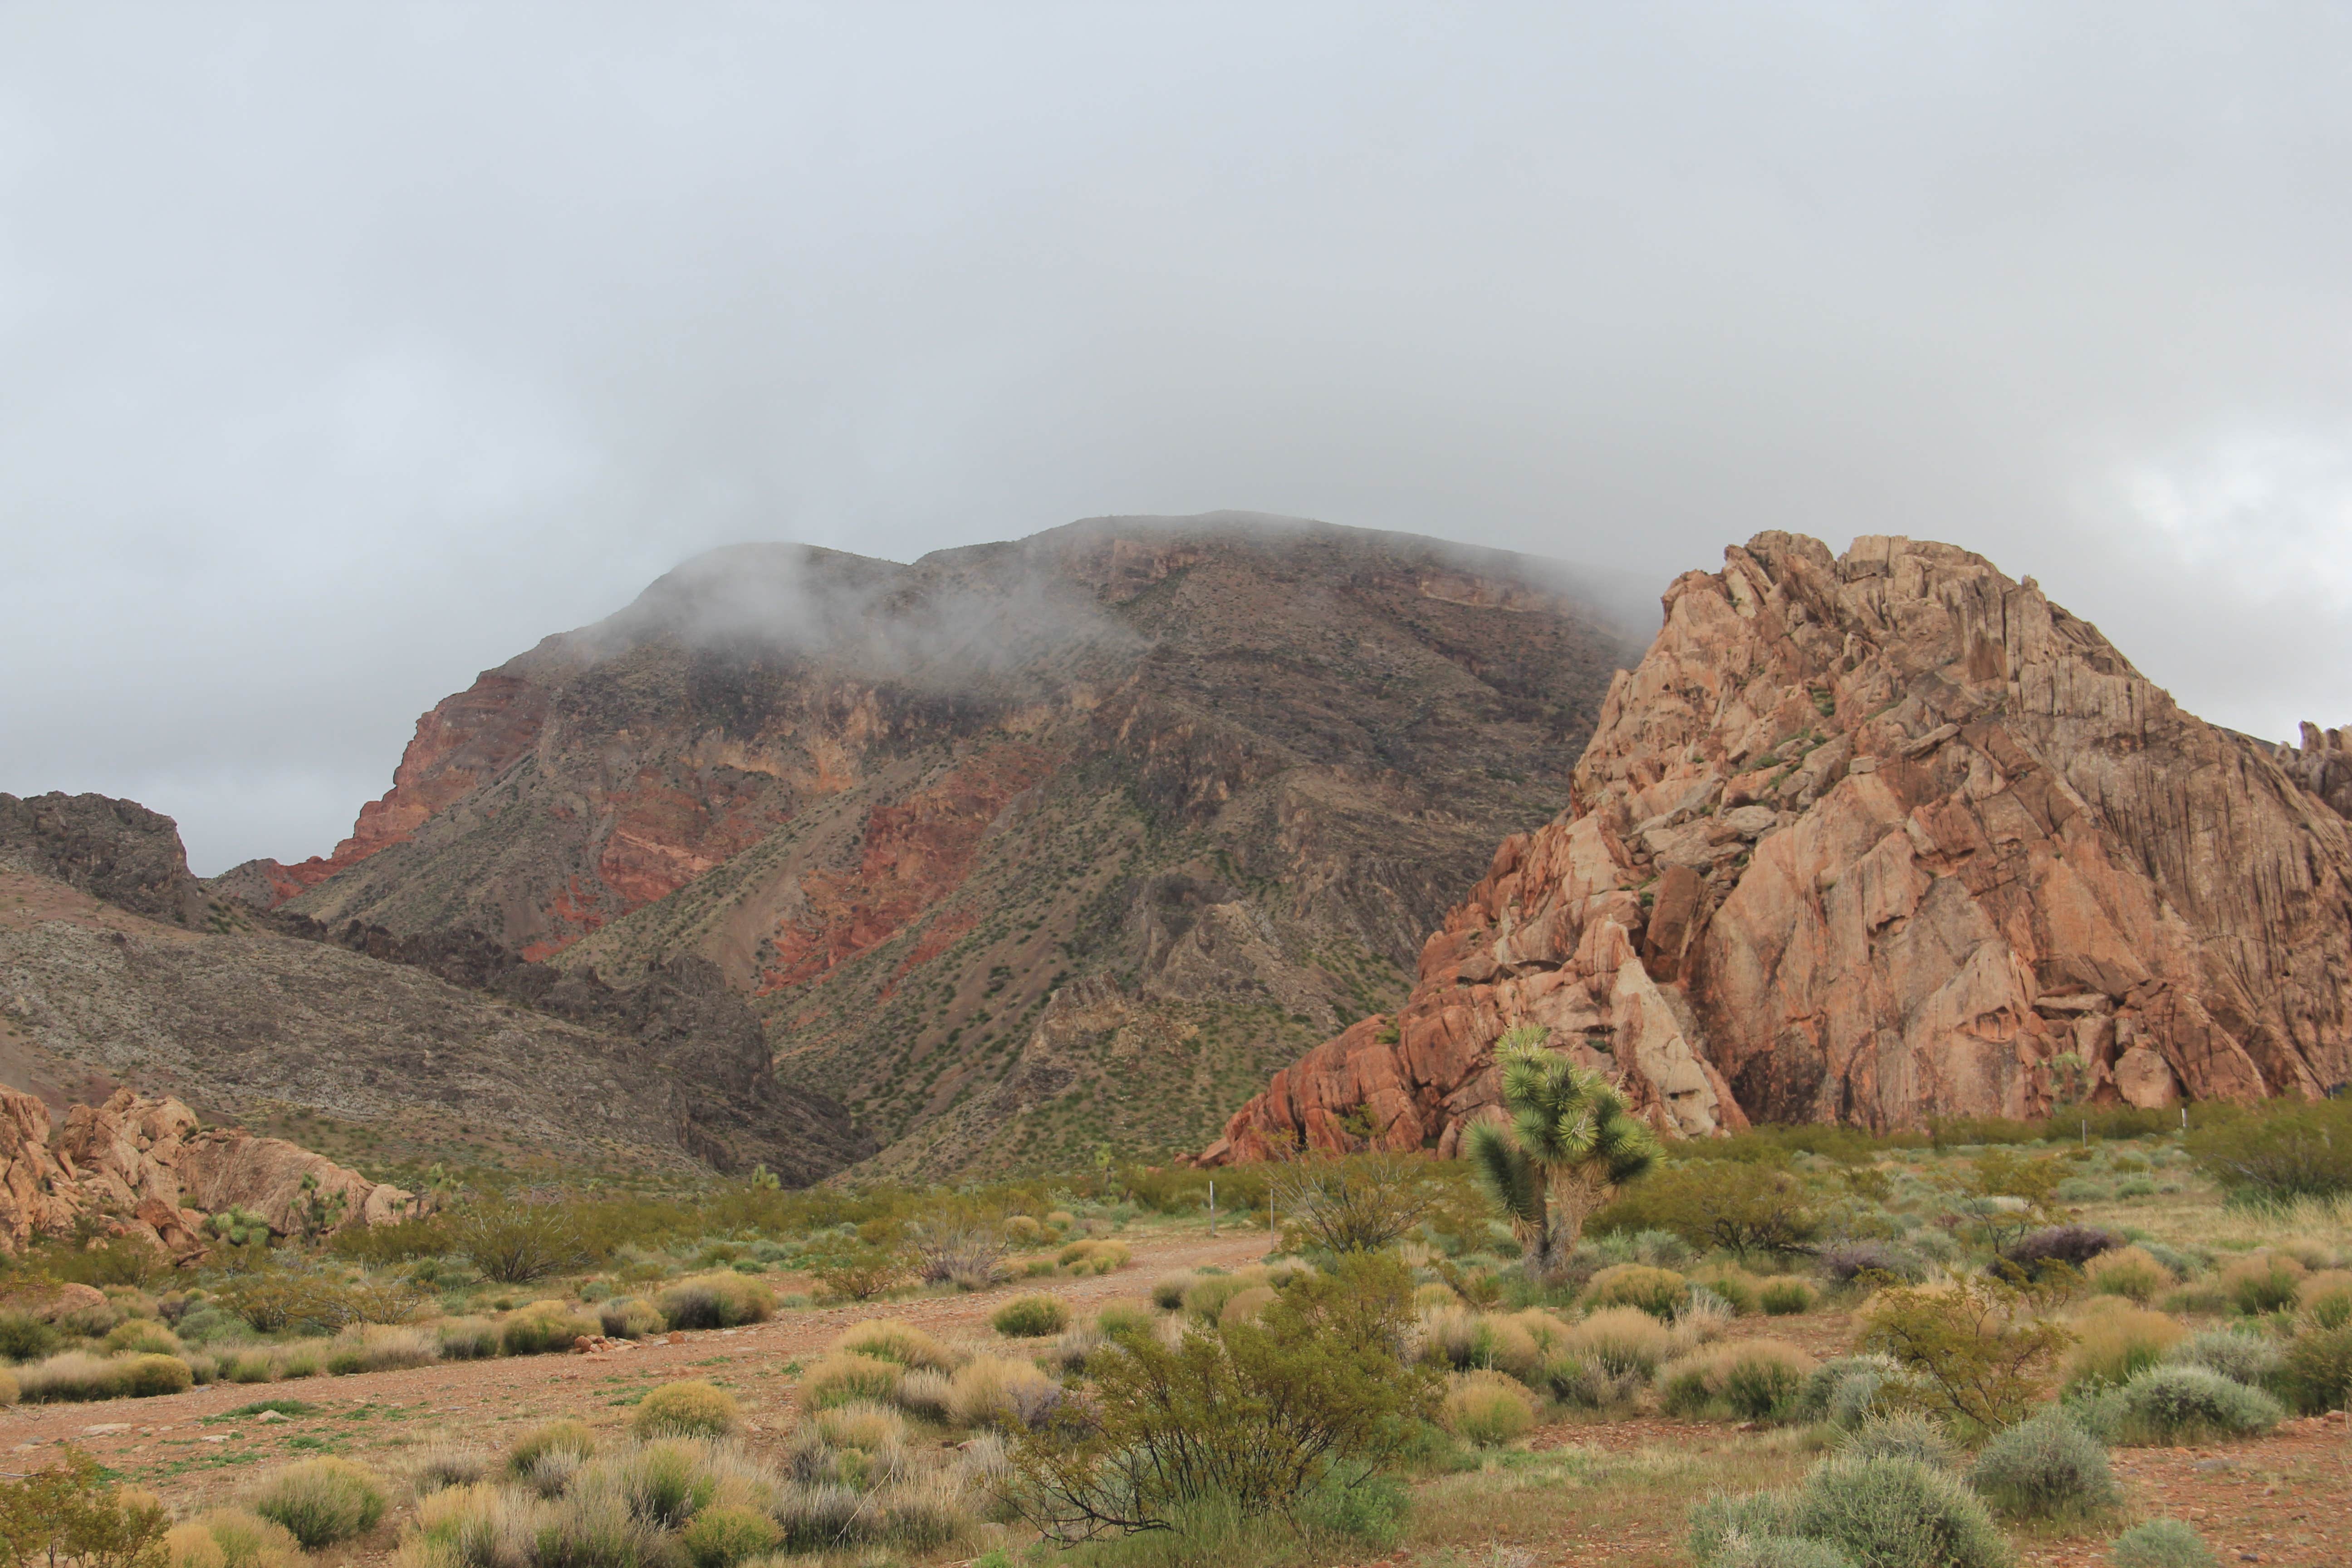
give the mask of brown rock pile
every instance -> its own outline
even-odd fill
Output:
[[[2091,626],[1965,550],[1895,538],[1863,538],[1841,559],[1810,538],[1768,532],[1667,590],[1664,627],[1636,669],[1618,676],[1576,773],[1570,810],[1539,830],[1506,840],[1486,876],[1424,945],[1412,997],[1396,1018],[1369,1018],[1314,1050],[1234,1117],[1205,1161],[1255,1158],[1294,1146],[1455,1149],[1463,1125],[1496,1101],[1490,1047],[1507,1027],[1544,1025],[1557,1046],[1617,1078],[1664,1130],[1696,1136],[1758,1120],[1908,1127],[1933,1114],[2042,1114],[2074,1072],[2095,1100],[2156,1107],[2177,1099],[2316,1094],[2352,1077],[2352,764],[2342,732],[2307,731],[2303,748],[2275,748],[2201,722],[2149,683]]]
[[[351,1226],[389,1223],[422,1212],[415,1194],[365,1177],[291,1142],[232,1129],[203,1129],[194,1114],[176,1099],[149,1100],[121,1089],[100,1106],[75,1105],[55,1132],[46,1107],[30,1096],[0,1086],[0,1251],[18,1251],[37,1236],[68,1234],[87,1218],[110,1234],[136,1237],[185,1260],[205,1250],[205,1225],[212,1214],[236,1208],[259,1216],[278,1235],[332,1232]]]

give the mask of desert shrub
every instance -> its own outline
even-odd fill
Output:
[[[346,1329],[328,1349],[331,1359],[339,1355],[348,1359],[348,1371],[371,1372],[412,1368],[436,1361],[442,1352],[439,1339],[431,1330],[403,1326],[371,1324]]]
[[[2352,1269],[2330,1268],[2310,1274],[2298,1285],[2295,1300],[2296,1309],[2315,1326],[2328,1331],[2352,1324]]]
[[[0,1408],[15,1405],[19,1402],[21,1392],[16,1379],[13,1373],[0,1369]]]
[[[1948,1471],[1958,1470],[1960,1453],[1940,1424],[1916,1411],[1903,1411],[1870,1416],[1842,1436],[1836,1449],[1841,1456],[1853,1458],[1905,1458]]]
[[[1285,1226],[1285,1248],[1293,1251],[1311,1250],[1336,1255],[1383,1249],[1414,1232],[1441,1205],[1444,1194],[1426,1161],[1414,1155],[1377,1152],[1335,1160],[1312,1160],[1287,1166],[1271,1181],[1271,1196]]]
[[[2019,1518],[2067,1519],[2102,1512],[2118,1505],[2123,1498],[2110,1468],[2105,1446],[2055,1410],[2044,1412],[1997,1434],[1980,1451],[1969,1477],[1977,1490],[2003,1513]]]
[[[2277,1374],[2279,1385],[2298,1410],[2313,1414],[2352,1405],[2352,1324],[2330,1329],[2311,1328],[2297,1335],[2285,1348]]]
[[[1743,1535],[1728,1542],[1714,1561],[1713,1568],[1855,1568],[1852,1558],[1828,1543],[1798,1537]]]
[[[1097,1311],[1095,1327],[1106,1336],[1115,1336],[1124,1333],[1151,1331],[1155,1319],[1144,1309],[1127,1302],[1112,1302]]]
[[[2116,1568],[2218,1568],[2214,1556],[2193,1527],[2181,1521],[2164,1519],[2143,1522],[2120,1534],[2111,1547],[2111,1560]]]
[[[1639,1309],[1660,1320],[1669,1320],[1686,1302],[1689,1288],[1685,1277],[1673,1271],[1637,1264],[1623,1264],[1604,1268],[1594,1275],[1585,1290],[1583,1300],[1590,1308],[1629,1307]]]
[[[184,1391],[193,1385],[193,1373],[186,1363],[173,1356],[138,1355],[110,1360],[82,1352],[66,1352],[17,1370],[15,1378],[20,1398],[30,1403],[93,1401],[167,1394]]]
[[[824,1295],[860,1301],[877,1299],[904,1286],[913,1274],[917,1263],[911,1254],[899,1247],[860,1246],[824,1255],[811,1261],[808,1271]]]
[[[930,1335],[911,1324],[894,1321],[870,1321],[854,1325],[833,1340],[830,1350],[895,1363],[907,1370],[952,1371],[956,1357]]]
[[[800,1385],[800,1398],[806,1407],[815,1410],[856,1400],[885,1402],[894,1399],[905,1370],[896,1363],[851,1352],[837,1352],[825,1356],[804,1372]]]
[[[2297,1290],[2307,1271],[2300,1262],[2286,1254],[2268,1251],[2251,1254],[2230,1264],[2219,1272],[2216,1282],[2240,1311],[2251,1317],[2283,1311],[2294,1303]]]
[[[701,1379],[666,1384],[647,1393],[636,1408],[631,1423],[631,1432],[640,1438],[671,1436],[720,1436],[731,1432],[740,1425],[740,1408],[733,1395]]]
[[[2064,1328],[2034,1316],[2032,1298],[2000,1280],[1959,1280],[1945,1288],[1890,1287],[1878,1294],[1864,1322],[1862,1347],[1891,1355],[1930,1403],[1982,1430],[1997,1430],[2016,1421],[2038,1396],[2043,1374],[2071,1337]]]
[[[0,1310],[0,1357],[15,1363],[36,1360],[51,1352],[58,1344],[60,1336],[52,1325],[33,1314],[19,1310]]]
[[[1454,1374],[1439,1406],[1438,1425],[1459,1438],[1481,1447],[1499,1447],[1522,1436],[1534,1426],[1537,1404],[1532,1394],[1517,1380],[1497,1372],[1475,1372]]]
[[[1828,1542],[1866,1568],[2004,1568],[2011,1559],[2007,1545],[1982,1500],[1956,1477],[1931,1466],[1899,1458],[1832,1458],[1812,1470],[1796,1496],[1788,1533]]]
[[[2199,1366],[2161,1365],[2138,1374],[2122,1389],[2116,1434],[2126,1443],[2171,1444],[2266,1431],[2285,1414],[2274,1397]]]
[[[562,1456],[576,1463],[593,1457],[595,1447],[593,1435],[584,1424],[575,1419],[562,1419],[541,1425],[524,1433],[508,1450],[506,1463],[507,1472],[519,1479],[529,1478],[549,1456]]]
[[[81,1568],[145,1568],[161,1561],[169,1520],[159,1501],[149,1493],[110,1484],[95,1460],[69,1447],[58,1461],[34,1471],[0,1479],[0,1551],[13,1568],[64,1568],[78,1562]]]
[[[488,1320],[475,1317],[460,1317],[445,1320],[436,1327],[442,1359],[453,1361],[488,1360],[499,1353],[499,1327]]]
[[[405,1470],[413,1491],[421,1496],[446,1489],[468,1487],[481,1481],[491,1472],[492,1458],[485,1450],[472,1446],[450,1441],[437,1441],[425,1446],[409,1460]]]
[[[1002,1228],[1006,1240],[1017,1246],[1026,1247],[1040,1244],[1046,1234],[1043,1224],[1033,1216],[1025,1214],[1013,1214],[1004,1220]]]
[[[925,1232],[913,1245],[915,1277],[926,1285],[952,1285],[968,1291],[984,1289],[996,1279],[1005,1248],[1004,1238],[999,1232],[979,1226],[955,1226]],[[1027,1222],[1031,1229],[1036,1230],[1034,1220]]]
[[[782,1531],[769,1516],[751,1508],[720,1503],[698,1511],[681,1533],[678,1543],[694,1568],[727,1568],[773,1550],[782,1540]]]
[[[1793,1277],[1780,1277],[1763,1281],[1758,1291],[1758,1303],[1761,1310],[1768,1316],[1799,1315],[1811,1310],[1816,1303],[1818,1294],[1811,1284]]]
[[[2126,1304],[2120,1298],[2101,1298],[2072,1325],[2077,1340],[2066,1357],[2065,1386],[2071,1391],[2094,1384],[2121,1385],[2144,1370],[2159,1363],[2168,1350],[2186,1335],[2185,1326],[2169,1315]]]
[[[1259,1285],[1244,1289],[1228,1300],[1218,1314],[1218,1321],[1221,1326],[1255,1317],[1278,1297],[1278,1291],[1270,1285]]]
[[[772,1319],[775,1304],[773,1292],[764,1282],[730,1272],[700,1275],[679,1280],[660,1291],[655,1303],[668,1327],[684,1331],[733,1327]]]
[[[297,1462],[264,1478],[258,1484],[252,1503],[252,1512],[286,1529],[307,1550],[314,1550],[365,1533],[381,1520],[386,1505],[385,1490],[371,1472],[348,1460],[328,1457]]]
[[[2251,1387],[2265,1387],[2278,1375],[2283,1357],[2279,1344],[2250,1328],[2212,1328],[2175,1342],[2163,1357],[2164,1363],[2202,1367]]]
[[[1668,1363],[1657,1375],[1661,1406],[1670,1414],[1691,1418],[1716,1415],[1759,1421],[1782,1417],[1791,1413],[1816,1363],[1797,1347],[1775,1340],[1746,1340],[1713,1344]]]
[[[1849,1398],[1848,1405],[1860,1404],[1851,1419],[1838,1423],[1845,1426],[1858,1426],[1868,1413],[1868,1395],[1888,1381],[1900,1378],[1900,1367],[1891,1357],[1874,1352],[1834,1358],[1821,1364],[1808,1378],[1790,1413],[1795,1418],[1812,1420],[1833,1419],[1832,1407],[1843,1385],[1851,1379],[1866,1383],[1867,1389],[1859,1402]]]
[[[2092,1260],[2123,1245],[2121,1237],[2097,1227],[2069,1224],[2044,1227],[2027,1234],[2003,1249],[2002,1256],[2011,1263],[2038,1275],[2054,1265],[2063,1265],[2078,1272]]]
[[[172,1530],[164,1540],[172,1568],[299,1568],[303,1561],[299,1543],[281,1526],[241,1509],[213,1509]]]
[[[1131,1258],[1130,1249],[1122,1242],[1106,1239],[1083,1239],[1065,1246],[1056,1256],[1056,1265],[1076,1275],[1097,1275],[1107,1274],[1125,1266]]]
[[[100,1352],[111,1356],[131,1353],[175,1356],[183,1352],[183,1343],[165,1324],[152,1319],[133,1318],[123,1321],[101,1338],[97,1348]]]
[[[2236,1196],[2278,1201],[2305,1196],[2329,1196],[2352,1191],[2352,1098],[2309,1102],[2272,1101],[2259,1108],[2208,1107],[2185,1143],[2197,1165]]]
[[[1689,1517],[1688,1548],[1693,1560],[1704,1568],[1716,1568],[1725,1561],[1727,1552],[1742,1541],[1770,1538],[1791,1539],[1796,1501],[1794,1492],[1767,1491],[1745,1494],[1714,1493],[1694,1507]]]
[[[1817,1255],[1816,1263],[1826,1276],[1842,1283],[1866,1279],[1916,1281],[1923,1276],[1920,1259],[1911,1252],[1882,1240],[1862,1239],[1827,1246]]]
[[[1198,1276],[1187,1272],[1163,1277],[1152,1285],[1150,1295],[1154,1305],[1163,1310],[1174,1311],[1182,1308],[1186,1292],[1198,1281]]]
[[[1732,1267],[1715,1267],[1693,1277],[1693,1287],[1705,1289],[1730,1308],[1737,1316],[1752,1316],[1759,1311],[1759,1281],[1743,1269]]]
[[[610,1298],[596,1308],[599,1328],[606,1338],[639,1340],[664,1332],[668,1326],[666,1317],[652,1304],[639,1298]]]
[[[594,1255],[575,1218],[563,1208],[551,1205],[484,1205],[446,1221],[448,1248],[466,1258],[486,1278],[505,1284],[526,1284],[548,1276],[587,1266]]]
[[[536,1301],[507,1316],[499,1324],[500,1347],[506,1355],[516,1356],[567,1352],[578,1339],[598,1337],[602,1327],[596,1321],[555,1300]]]
[[[1228,1301],[1241,1291],[1266,1282],[1262,1273],[1246,1270],[1236,1274],[1203,1274],[1194,1279],[1182,1293],[1180,1305],[1187,1314],[1204,1322],[1215,1321]]]
[[[1654,1230],[1671,1231],[1696,1250],[1723,1247],[1740,1258],[1800,1250],[1819,1235],[1822,1222],[1819,1196],[1787,1169],[1759,1162],[1704,1159],[1673,1161],[1627,1187],[1594,1215],[1589,1227],[1595,1236]]]
[[[1669,1354],[1674,1342],[1672,1335],[1657,1320],[1637,1308],[1616,1308],[1594,1312],[1570,1327],[1560,1344],[1567,1354],[1595,1363],[1612,1377],[1634,1374],[1647,1381]]]
[[[2084,1281],[2091,1292],[2122,1297],[2143,1306],[2177,1283],[2175,1274],[2144,1247],[2135,1245],[2106,1251],[2090,1260],[2084,1268]]]
[[[1024,1430],[1043,1423],[1061,1405],[1061,1386],[1032,1363],[1002,1357],[980,1355],[958,1369],[950,1380],[947,1410],[956,1426],[1001,1427],[1009,1430]]]
[[[1067,1326],[1069,1316],[1067,1309],[1058,1299],[1043,1295],[1031,1295],[1013,1299],[998,1309],[990,1319],[992,1326],[1000,1333],[1009,1337],[1035,1338],[1059,1333]]]
[[[947,1374],[927,1370],[907,1373],[901,1379],[893,1399],[899,1408],[918,1418],[945,1424],[951,1419],[952,1381]]]
[[[1402,1447],[1437,1403],[1437,1373],[1407,1363],[1401,1352],[1411,1314],[1412,1278],[1404,1265],[1388,1253],[1343,1254],[1329,1271],[1299,1279],[1256,1319],[1166,1343],[1144,1335],[1122,1337],[1093,1373],[1094,1395],[1083,1414],[1067,1405],[1013,1445],[1012,1496],[1028,1521],[1056,1540],[1168,1527],[1187,1510],[1218,1498],[1248,1520],[1287,1510],[1327,1476],[1341,1485],[1361,1481]]]

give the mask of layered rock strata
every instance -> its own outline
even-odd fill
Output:
[[[2145,679],[2092,626],[1962,549],[1895,538],[1860,538],[1843,558],[1805,537],[1767,532],[1668,588],[1663,626],[1641,664],[1613,683],[1563,815],[1536,832],[1505,839],[1487,875],[1425,942],[1412,998],[1396,1016],[1368,1018],[1316,1048],[1234,1115],[1204,1160],[1255,1159],[1299,1146],[1456,1149],[1463,1127],[1497,1101],[1492,1042],[1522,1023],[1622,1082],[1663,1130],[1696,1137],[1759,1119],[1908,1128],[1937,1114],[2038,1115],[2077,1077],[2095,1100],[2158,1107],[2177,1100],[2319,1094],[2352,1077],[2352,839],[2343,813],[2352,778],[2339,732],[2307,731],[2303,748],[2274,748],[2198,721]]]
[[[236,1208],[259,1216],[278,1235],[329,1234],[353,1226],[384,1224],[425,1212],[416,1194],[365,1177],[294,1143],[232,1129],[208,1129],[179,1100],[144,1099],[123,1089],[100,1106],[75,1105],[58,1127],[39,1100],[0,1086],[0,1251],[18,1251],[39,1236],[67,1236],[86,1224],[107,1235],[134,1237],[189,1261],[206,1251],[205,1224],[211,1215]]]

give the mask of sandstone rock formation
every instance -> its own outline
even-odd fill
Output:
[[[56,793],[24,799],[0,792],[0,869],[13,869],[61,881],[111,904],[148,917],[191,926],[203,921],[209,900],[205,887],[190,874],[174,820],[132,802],[90,794],[70,796]]]
[[[1565,813],[1538,831],[1505,839],[1487,875],[1423,946],[1412,996],[1397,1016],[1368,1018],[1315,1049],[1234,1116],[1206,1161],[1253,1158],[1292,1146],[1455,1149],[1464,1125],[1496,1101],[1490,1047],[1508,1026],[1541,1024],[1559,1047],[1620,1079],[1663,1129],[1696,1137],[1750,1120],[1838,1120],[1888,1130],[1941,1113],[2040,1114],[2051,1106],[2062,1056],[2079,1061],[2096,1099],[2153,1107],[2176,1099],[2316,1094],[2352,1077],[2352,860],[2341,731],[2281,751],[2200,721],[2149,683],[2092,627],[1962,549],[1895,538],[1861,538],[1842,559],[1806,537],[1767,532],[1668,588],[1664,626],[1641,664],[1613,683]]]
[[[1102,1142],[1133,1152],[1196,1147],[1264,1075],[1343,1021],[1401,1000],[1419,942],[1504,837],[1555,812],[1612,673],[1634,652],[1591,587],[1559,564],[1399,535],[1222,514],[1202,519],[1105,519],[900,564],[789,545],[741,546],[688,563],[607,622],[545,640],[425,715],[387,794],[328,859],[243,867],[211,887],[343,932],[353,921],[405,940],[475,931],[523,957],[624,988],[679,963],[707,963],[760,1014],[787,1083],[842,1100],[896,1149],[888,1166],[925,1175],[1088,1160]]]
[[[355,1225],[380,1225],[425,1212],[415,1194],[366,1178],[295,1143],[230,1129],[203,1129],[190,1109],[173,1099],[149,1100],[122,1089],[100,1106],[76,1105],[55,1130],[44,1105],[30,1096],[0,1086],[0,1250],[19,1251],[38,1235],[67,1236],[86,1221],[103,1233],[136,1237],[185,1260],[205,1251],[205,1224],[210,1215],[235,1208],[260,1215],[277,1235],[327,1234]]]

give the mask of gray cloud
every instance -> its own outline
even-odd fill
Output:
[[[690,553],[739,540],[792,540],[897,559],[1093,515],[1244,507],[1430,534],[1669,577],[1762,527],[1945,537],[2033,575],[2200,712],[2260,734],[2352,719],[2352,20],[2328,7],[2051,6],[14,6],[0,17],[0,789],[126,793],[180,817],[199,868],[323,850],[381,788],[418,711],[549,632],[597,621]]]

